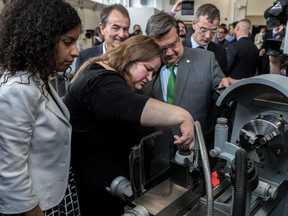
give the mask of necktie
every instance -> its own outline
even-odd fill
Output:
[[[170,75],[168,80],[167,93],[167,103],[171,104],[173,103],[174,93],[176,78],[176,74],[175,76],[174,70],[175,66],[170,66],[172,67],[168,67],[170,71]]]

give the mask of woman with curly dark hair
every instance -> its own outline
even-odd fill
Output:
[[[71,126],[69,122],[70,117],[68,110],[50,83],[51,77],[56,72],[65,72],[79,54],[76,43],[80,34],[81,21],[75,9],[63,0],[9,0],[5,4],[0,16],[0,66],[1,70],[0,91],[0,108],[1,112],[0,119],[0,215],[43,216],[72,216],[80,215],[77,194],[70,165]]]

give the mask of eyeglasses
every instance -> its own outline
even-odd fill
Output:
[[[213,29],[209,29],[199,26],[198,22],[196,22],[197,27],[198,26],[201,33],[202,34],[204,34],[209,31],[213,34],[217,33],[218,29],[218,27]]]
[[[165,52],[170,48],[173,49],[177,47],[178,45],[178,43],[180,40],[179,36],[178,36],[175,42],[164,47],[161,47],[162,51]]]

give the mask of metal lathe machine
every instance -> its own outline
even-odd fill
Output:
[[[224,105],[229,107],[233,103],[235,110],[232,129],[228,136],[227,118],[219,118],[215,127],[215,135],[214,148],[207,152],[200,124],[195,121],[195,148],[192,152],[184,146],[175,151],[173,141],[174,128],[167,128],[156,132],[142,139],[141,143],[132,149],[130,157],[130,181],[121,176],[115,179],[108,190],[114,195],[128,202],[122,216],[170,216],[227,215],[240,216],[257,215],[261,216],[270,215],[281,216],[288,215],[287,199],[288,185],[288,77],[270,74],[257,76],[239,81],[223,91],[218,98],[216,105],[220,107]],[[219,178],[219,184],[215,186],[212,185],[211,171],[208,154],[218,160],[217,173]]]

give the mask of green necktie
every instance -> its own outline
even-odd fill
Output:
[[[168,82],[167,91],[167,103],[172,104],[173,104],[174,92],[176,80],[176,76],[174,72],[174,70],[175,66],[171,66],[169,67],[168,67],[170,71],[170,74]]]

